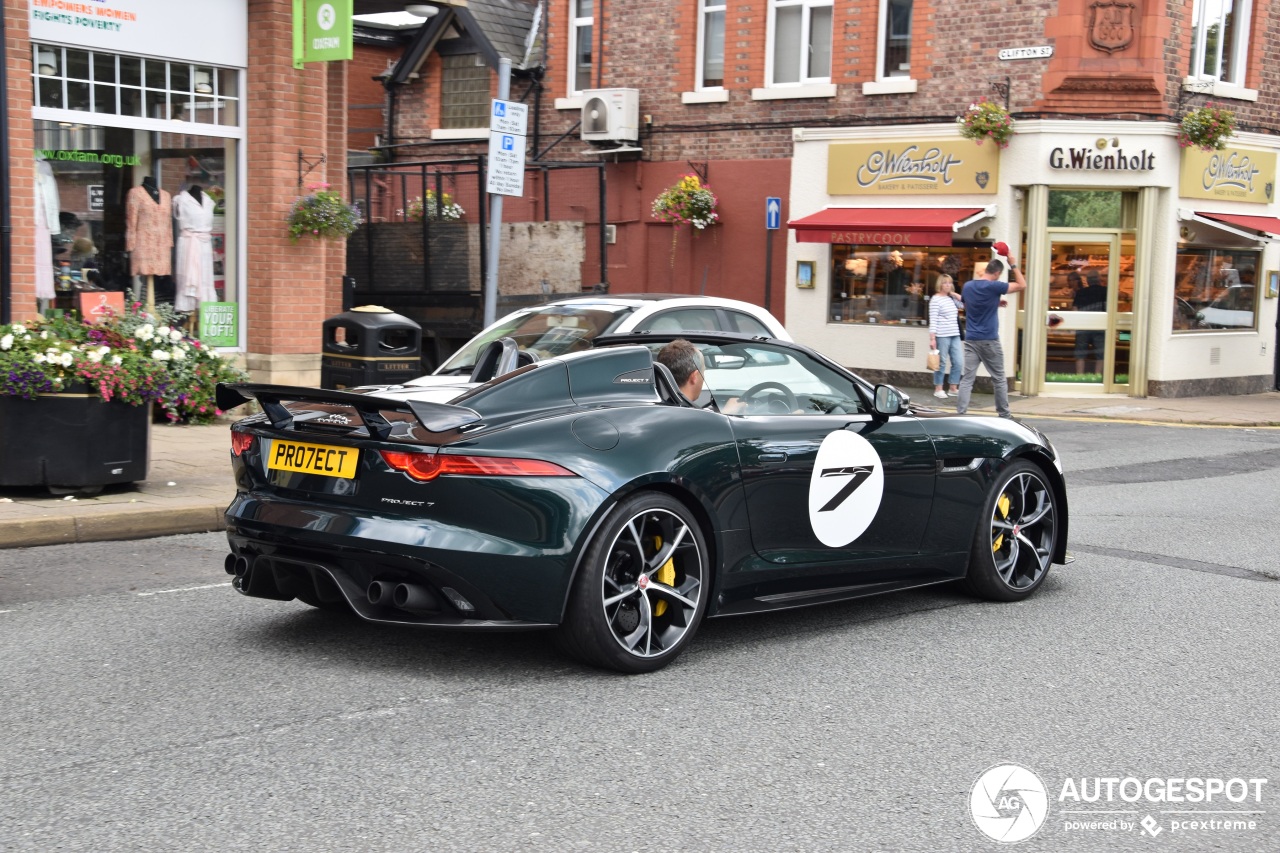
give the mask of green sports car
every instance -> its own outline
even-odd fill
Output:
[[[651,333],[600,338],[591,350],[539,360],[509,340],[492,342],[464,384],[438,384],[429,376],[409,385],[338,391],[263,385],[220,386],[218,403],[226,409],[255,398],[263,411],[232,426],[232,458],[238,493],[226,512],[231,550],[225,565],[241,594],[351,611],[370,621],[451,629],[552,629],[564,651],[591,664],[626,672],[653,671],[671,662],[691,642],[703,618],[777,610],[953,581],[980,597],[1013,602],[1037,590],[1053,563],[1065,563],[1068,519],[1065,485],[1058,454],[1041,432],[1012,420],[948,414],[914,406],[891,385],[873,386],[811,349],[775,339],[707,332],[681,334],[699,349],[705,390],[691,402],[656,353],[676,335]]]

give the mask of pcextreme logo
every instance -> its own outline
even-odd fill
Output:
[[[1065,833],[1097,832],[1127,834],[1136,832],[1153,840],[1167,831],[1168,837],[1191,835],[1216,837],[1256,831],[1265,818],[1262,795],[1269,780],[1261,777],[1181,776],[1174,777],[1086,776],[1064,778],[1057,792],[1057,814],[1051,822],[1048,789],[1039,774],[1021,765],[1007,762],[994,765],[980,775],[970,791],[969,811],[976,828],[990,839],[1004,843],[1016,843],[1032,837],[1046,825]]]

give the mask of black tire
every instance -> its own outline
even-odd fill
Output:
[[[1017,460],[1004,469],[993,483],[984,504],[975,533],[967,576],[960,584],[966,591],[978,597],[999,601],[1019,601],[1031,595],[1043,582],[1050,568],[1059,530],[1056,497],[1047,477],[1040,468],[1024,460]]]
[[[710,567],[703,533],[690,511],[676,499],[658,492],[643,492],[628,498],[613,509],[589,545],[575,579],[563,624],[557,633],[557,644],[564,652],[588,664],[627,673],[653,672],[667,665],[679,655],[693,637],[704,614],[710,587]]]

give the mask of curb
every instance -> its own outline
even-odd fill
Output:
[[[0,522],[0,550],[50,545],[138,539],[189,533],[213,532],[225,529],[224,505],[204,505],[169,509],[132,510],[83,516],[62,515]]]

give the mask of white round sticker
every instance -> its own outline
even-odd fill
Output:
[[[854,541],[866,531],[878,512],[884,492],[884,475],[882,462],[872,445],[862,436],[846,430],[836,430],[824,439],[817,454],[809,488],[808,505],[810,523],[816,537],[828,547],[843,547]]]

